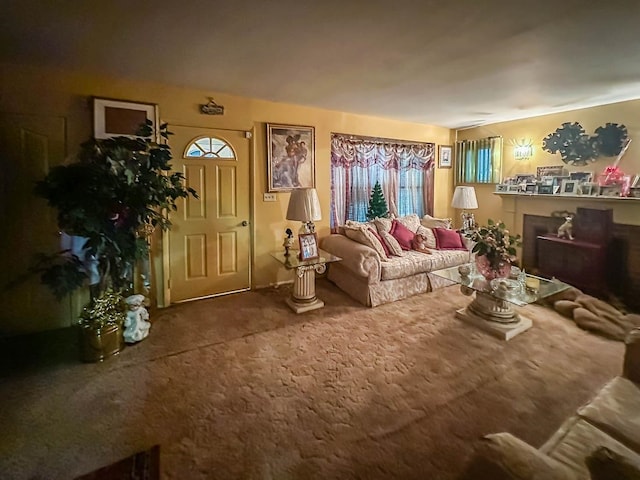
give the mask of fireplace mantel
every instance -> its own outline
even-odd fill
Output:
[[[512,193],[493,193],[502,200],[502,220],[513,228],[517,233],[522,233],[523,216],[527,214],[549,216],[552,212],[565,210],[574,213],[578,207],[585,207],[599,209],[613,209],[614,223],[640,226],[640,198],[628,197],[585,196],[563,195],[547,195]]]
[[[546,199],[574,201],[591,203],[592,202],[598,203],[621,202],[626,202],[629,204],[635,204],[640,208],[640,197],[622,197],[593,195],[562,195],[558,194],[550,195],[544,194],[495,192],[493,194],[503,197],[516,197],[534,200],[539,199],[541,200]]]

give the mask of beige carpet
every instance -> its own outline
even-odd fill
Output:
[[[506,430],[535,445],[541,444],[562,421],[621,369],[623,345],[582,331],[574,323],[548,308],[532,304],[522,310],[535,321],[533,329],[505,343],[453,318],[454,311],[470,301],[455,286],[373,309],[361,307],[325,280],[320,280],[317,293],[328,304],[324,309],[295,316],[283,302],[289,288],[269,289],[201,301],[152,312],[153,325],[150,338],[103,364],[77,364],[73,346],[63,350],[64,336],[55,338],[25,358],[17,357],[4,366],[0,392],[0,476],[4,479],[70,479],[159,443],[162,479],[412,479],[454,479],[462,473],[481,435]],[[18,339],[2,344],[3,351],[28,351],[29,343]]]

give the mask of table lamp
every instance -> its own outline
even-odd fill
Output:
[[[288,205],[286,220],[292,220],[304,222],[299,233],[315,233],[315,228],[314,221],[321,219],[321,211],[318,196],[315,188],[304,188],[292,190]]]
[[[471,209],[477,209],[478,205],[474,187],[470,186],[457,186],[455,189],[451,206],[454,208],[463,210],[461,215],[462,219],[462,226],[461,230],[464,232],[471,230],[475,227],[475,221],[473,213],[467,212],[464,210]]]

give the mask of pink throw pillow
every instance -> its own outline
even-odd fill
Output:
[[[398,242],[403,250],[412,250],[412,244],[415,234],[401,223],[394,219],[391,228],[390,233]]]
[[[371,228],[367,228],[378,240],[382,246],[388,258],[389,257],[391,256],[391,253],[386,243],[382,238],[377,231]]]
[[[468,250],[465,246],[461,235],[458,231],[454,230],[447,229],[441,228],[434,228],[433,231],[435,235],[436,239],[436,249],[461,250]]]

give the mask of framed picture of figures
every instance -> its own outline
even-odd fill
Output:
[[[268,192],[287,191],[300,188],[315,188],[315,128],[310,126],[302,126],[271,124],[267,124],[267,152],[268,174]]]

